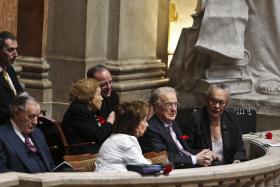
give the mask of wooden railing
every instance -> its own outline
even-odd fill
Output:
[[[174,170],[167,176],[163,175],[157,176],[141,176],[140,174],[132,172],[116,173],[92,173],[88,172],[58,173],[27,174],[11,172],[11,173],[0,174],[0,186],[42,187],[54,186],[67,187],[76,187],[81,186],[90,187],[105,186],[118,187],[122,186],[129,187],[189,187],[193,186],[198,187],[218,186],[227,187],[235,186],[246,187],[273,187],[280,186],[280,147],[269,147],[265,146],[266,140],[260,137],[252,135],[248,135],[243,137],[246,145],[246,149],[248,153],[248,158],[253,158],[253,159],[242,163],[219,166],[206,167],[187,169],[180,169]],[[273,131],[274,137],[277,137],[276,134],[280,135],[280,131]]]

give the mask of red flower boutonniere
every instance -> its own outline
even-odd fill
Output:
[[[96,116],[96,118],[98,122],[99,126],[103,125],[107,122],[106,121],[102,116]]]
[[[173,168],[172,164],[167,164],[163,166],[163,174],[169,174],[173,169]]]
[[[273,132],[268,131],[267,133],[266,131],[265,138],[268,139],[272,139],[273,134],[271,133]]]
[[[188,140],[190,137],[187,135],[183,135],[179,137],[181,138],[180,139],[184,140]]]

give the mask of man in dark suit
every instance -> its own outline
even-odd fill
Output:
[[[242,135],[237,116],[232,112],[226,109],[230,94],[228,88],[224,85],[211,85],[206,95],[207,99],[207,106],[196,110],[192,114],[191,120],[188,125],[191,127],[190,132],[190,144],[192,148],[198,151],[202,149],[210,149],[215,158],[215,165],[237,163],[246,160],[246,154],[243,141],[242,139]]]
[[[1,32],[0,33],[0,124],[2,124],[7,120],[10,118],[9,109],[9,105],[11,102],[14,96],[24,91],[20,84],[17,78],[15,71],[12,66],[18,55],[17,51],[18,49],[17,41],[15,36],[12,33],[5,31]]]
[[[139,138],[139,142],[144,153],[154,151],[158,152],[163,150],[167,150],[168,157],[170,162],[174,163],[175,168],[193,167],[197,165],[206,166],[210,166],[212,159],[208,149],[203,150],[197,154],[192,152],[187,143],[178,126],[175,121],[176,116],[177,112],[178,103],[177,99],[176,92],[173,88],[169,87],[161,87],[154,90],[150,98],[150,103],[152,106],[154,113],[154,115],[148,120],[149,126],[143,137]]]
[[[25,92],[21,94],[14,97],[10,107],[11,120],[0,127],[0,172],[6,172],[13,171],[17,172],[34,173],[51,171],[55,166],[44,137],[41,131],[36,127],[38,115],[40,114],[40,105],[30,96]]]
[[[95,79],[100,82],[101,92],[102,98],[103,96],[102,106],[100,112],[101,115],[106,119],[109,115],[119,103],[119,97],[117,93],[113,90],[112,85],[113,82],[112,77],[110,71],[104,66],[99,64],[91,68],[87,71],[87,77]]]

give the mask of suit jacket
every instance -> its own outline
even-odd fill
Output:
[[[173,140],[168,130],[164,125],[160,119],[155,115],[148,121],[149,125],[145,133],[144,132],[144,136],[138,139],[142,149],[144,153],[154,151],[158,152],[164,150],[166,150],[168,155],[169,162],[173,162],[175,168],[178,168],[193,167],[193,165],[191,157],[181,153],[177,146]],[[192,152],[187,144],[185,140],[178,138],[183,135],[182,134],[181,131],[175,121],[172,123],[173,129],[176,134],[177,135],[178,139],[185,150],[191,153],[193,153]]]
[[[0,75],[0,124],[2,124],[10,118],[9,109],[9,105],[14,97],[14,94],[12,90],[1,72]],[[18,93],[19,93],[23,92],[23,89],[20,84],[17,78],[15,71],[12,66],[7,66],[7,69],[6,69],[10,77],[17,92]]]
[[[95,116],[95,113],[89,110],[87,105],[88,104],[84,103],[72,102],[63,117],[62,128],[69,143],[70,144],[84,143],[91,142],[95,142],[95,144],[76,147],[71,149],[71,154],[94,153],[98,153],[99,150],[102,144],[110,135],[112,131],[112,124],[107,122],[103,125],[99,126]]]
[[[221,124],[222,126],[221,131],[223,143],[223,149],[224,163],[226,164],[231,163],[235,160],[239,160],[244,161],[246,158],[246,152],[244,146],[243,140],[242,139],[242,135],[237,117],[231,112],[227,110],[225,110],[221,118]],[[202,149],[208,148],[212,150],[212,145],[210,129],[210,123],[206,107],[198,109],[193,112],[191,118],[191,122],[187,125],[191,125],[191,129],[189,142],[192,148],[198,152]]]
[[[109,115],[115,108],[119,103],[119,97],[117,93],[113,90],[110,97],[103,97],[102,106],[100,112],[99,110],[99,114],[105,118],[106,120]]]
[[[39,172],[34,170],[34,165],[31,163],[29,163],[28,156],[24,143],[22,141],[15,132],[12,126],[11,122],[9,122],[4,124],[4,125],[0,127],[0,172],[6,172],[10,171],[30,173]],[[55,166],[47,145],[44,136],[41,131],[36,127],[30,135],[33,142],[36,146],[39,151],[43,161],[48,171],[51,171]]]

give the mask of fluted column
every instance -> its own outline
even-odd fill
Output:
[[[48,75],[49,65],[45,59],[46,53],[47,28],[48,6],[48,0],[18,0],[18,12],[17,33],[18,43],[20,50],[20,55],[17,60],[17,63],[22,67],[22,71],[19,73],[21,77],[20,80],[25,86],[25,90],[29,92],[33,96],[42,104],[43,109],[47,110],[47,114],[50,115],[51,111],[51,107],[52,93],[51,89],[52,85],[49,79],[49,73]]]

